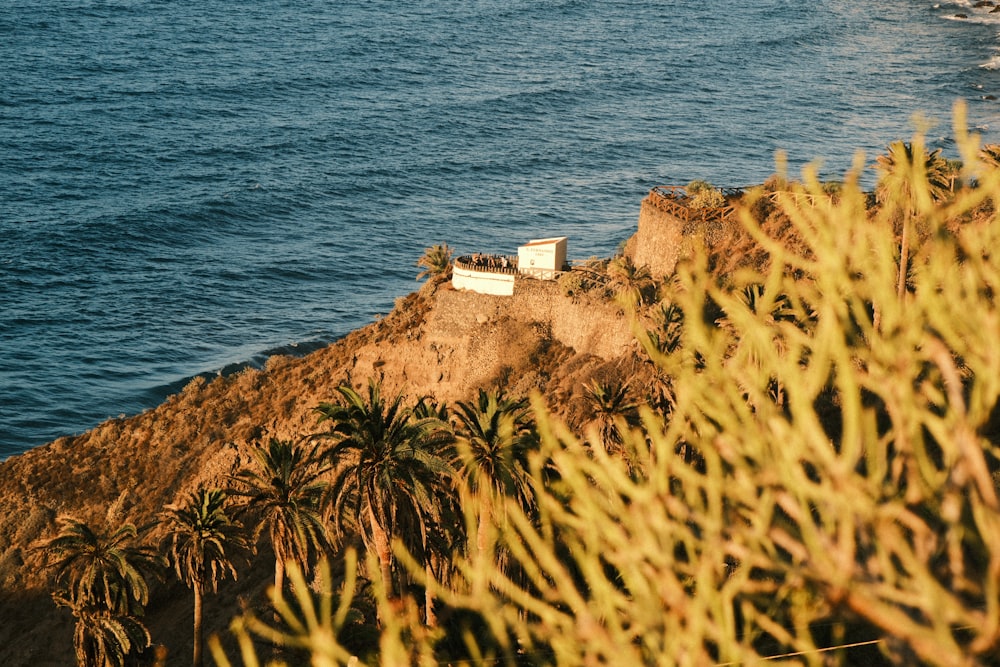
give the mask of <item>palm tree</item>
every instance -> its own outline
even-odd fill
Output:
[[[145,574],[160,567],[161,561],[154,550],[138,542],[141,531],[133,524],[127,523],[108,533],[98,532],[86,523],[70,516],[60,517],[61,528],[58,535],[42,545],[52,558],[50,566],[54,568],[57,584],[64,589],[68,598],[83,604],[96,606],[127,615],[140,614],[148,600],[149,591]]]
[[[209,586],[216,592],[219,580],[231,576],[235,581],[237,574],[232,555],[249,548],[242,534],[242,526],[228,517],[225,509],[226,493],[218,489],[199,488],[187,498],[182,505],[166,507],[164,522],[169,531],[163,542],[170,562],[179,580],[192,589],[194,597],[193,644],[193,667],[202,667],[202,602],[205,589]]]
[[[256,521],[251,537],[251,544],[256,545],[266,530],[275,558],[275,595],[280,595],[284,585],[285,562],[294,561],[308,572],[311,554],[322,550],[328,545],[328,535],[321,511],[322,500],[327,484],[323,477],[329,469],[322,460],[315,447],[309,448],[304,444],[271,437],[268,444],[256,443],[252,451],[256,464],[255,469],[242,468],[232,479],[231,495],[238,499],[239,512],[253,516]]]
[[[607,450],[621,452],[623,440],[620,425],[623,419],[625,423],[634,418],[638,405],[630,400],[630,389],[628,384],[615,381],[601,382],[595,379],[587,388],[586,396],[594,414],[594,420],[597,424],[599,437]]]
[[[995,170],[1000,169],[1000,144],[986,144],[980,149],[978,154],[981,162],[990,170]]]
[[[629,257],[621,256],[611,261],[608,266],[608,274],[612,288],[617,296],[623,301],[626,306],[632,308],[640,306],[647,302],[655,288],[656,284],[649,271],[648,267],[635,265]]]
[[[332,511],[341,533],[350,520],[355,522],[367,549],[374,551],[379,561],[382,579],[388,595],[393,596],[394,586],[392,540],[399,537],[410,550],[423,550],[425,564],[430,556],[427,552],[442,524],[442,494],[453,473],[443,447],[453,439],[445,423],[433,416],[419,418],[404,407],[402,393],[389,400],[383,399],[379,382],[370,381],[366,398],[347,385],[336,389],[340,395],[338,402],[325,402],[316,407],[320,423],[330,421],[329,431],[318,435],[335,439],[327,454],[336,467],[331,484]]]
[[[534,496],[528,469],[527,455],[537,441],[531,409],[526,399],[510,399],[499,390],[487,391],[480,389],[475,403],[459,402],[456,414],[458,422],[458,468],[461,481],[479,500],[479,511],[477,531],[477,550],[482,554],[486,548],[486,536],[497,504],[501,498],[512,497],[528,511],[534,506]]]
[[[878,157],[876,167],[880,174],[877,189],[878,200],[884,203],[895,202],[902,210],[903,215],[900,242],[900,257],[897,292],[900,299],[905,294],[912,220],[919,210],[926,207],[931,201],[943,201],[950,193],[949,168],[947,161],[941,157],[941,148],[928,153],[922,143],[912,143],[897,141],[888,145],[886,154]]]
[[[39,545],[48,555],[47,567],[53,568],[57,589],[52,596],[57,605],[69,608],[77,620],[73,639],[79,665],[122,665],[127,656],[144,651],[150,644],[149,633],[138,619],[148,601],[149,590],[145,575],[159,568],[162,562],[154,550],[139,542],[140,535],[145,532],[128,523],[107,532],[99,532],[86,523],[71,516],[64,516],[59,518],[60,528],[57,536]]]
[[[69,607],[77,620],[74,631],[74,644],[77,664],[83,667],[124,667],[129,657],[140,653],[150,646],[151,638],[147,629],[136,617],[114,614],[104,609],[80,604],[57,594],[53,596],[58,605]]]
[[[431,396],[421,396],[413,406],[411,412],[411,416],[417,419],[433,418],[438,420],[443,423],[448,423],[450,412],[447,402],[439,402]]]
[[[416,262],[416,266],[425,268],[415,277],[418,281],[425,277],[429,277],[434,278],[440,276],[446,276],[451,268],[451,263],[452,251],[447,244],[437,244],[425,249],[424,255]]]

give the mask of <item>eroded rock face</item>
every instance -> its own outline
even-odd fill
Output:
[[[726,195],[724,208],[693,208],[686,204],[680,205],[654,188],[641,203],[637,232],[626,244],[624,253],[636,266],[645,267],[654,278],[663,279],[673,274],[679,262],[693,257],[698,254],[726,253],[735,239],[746,236],[737,218],[729,207],[740,198],[740,194]]]
[[[626,245],[625,253],[635,265],[647,267],[654,277],[668,276],[673,272],[681,258],[684,239],[682,222],[658,205],[658,197],[651,192],[641,203],[637,232]]]
[[[334,398],[336,387],[345,383],[362,390],[370,378],[379,378],[387,395],[399,391],[414,399],[425,394],[447,402],[472,399],[479,387],[503,386],[514,395],[542,394],[554,414],[570,422],[580,419],[583,409],[582,386],[593,377],[635,367],[636,344],[628,321],[613,302],[570,299],[553,282],[522,280],[511,298],[456,291],[446,283],[431,283],[400,300],[391,314],[306,357],[272,357],[262,370],[248,369],[227,377],[197,378],[158,407],[132,417],[110,420],[81,435],[63,438],[0,463],[0,663],[7,665],[72,664],[72,617],[51,602],[41,568],[42,554],[31,546],[55,533],[57,515],[68,514],[90,522],[99,522],[113,503],[127,520],[139,525],[154,520],[165,505],[202,484],[218,485],[250,460],[248,446],[255,440],[268,437],[294,438],[316,431],[316,405]],[[174,657],[188,654],[190,620],[186,589],[166,582],[154,589],[147,619],[155,641],[165,643]],[[265,586],[271,568],[261,567],[226,587],[219,602],[224,608],[206,621],[206,631],[222,631],[238,610],[238,594]]]

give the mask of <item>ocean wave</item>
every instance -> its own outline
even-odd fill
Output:
[[[981,69],[991,70],[995,70],[1000,69],[1000,51],[994,55],[988,60],[980,65]],[[996,96],[994,96],[989,99],[996,99]]]

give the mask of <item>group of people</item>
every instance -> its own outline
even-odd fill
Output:
[[[468,267],[474,269],[495,270],[517,269],[517,262],[506,256],[482,254],[476,253],[470,256],[462,258],[471,266]]]

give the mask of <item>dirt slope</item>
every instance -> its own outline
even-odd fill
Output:
[[[412,397],[428,395],[450,402],[472,398],[478,388],[499,385],[520,396],[538,389],[555,413],[576,426],[587,420],[581,387],[593,377],[627,376],[642,371],[628,322],[613,303],[566,298],[556,283],[521,280],[513,298],[454,291],[448,283],[431,283],[399,301],[391,314],[306,357],[273,357],[263,370],[249,369],[227,377],[197,378],[158,407],[133,417],[110,420],[79,436],[63,438],[0,463],[0,665],[72,665],[72,618],[50,600],[39,554],[30,545],[54,534],[56,517],[65,513],[90,522],[99,521],[113,505],[128,520],[140,525],[155,518],[164,505],[201,484],[219,484],[248,461],[247,444],[264,436],[295,437],[315,431],[315,405],[334,398],[336,386],[347,383],[362,389],[371,377],[381,378],[386,393],[401,391]],[[155,642],[168,646],[171,664],[185,664],[190,652],[190,593],[167,581],[153,588],[147,621]],[[238,609],[238,596],[251,597],[265,586],[270,568],[258,566],[206,602],[206,631],[222,630]]]

